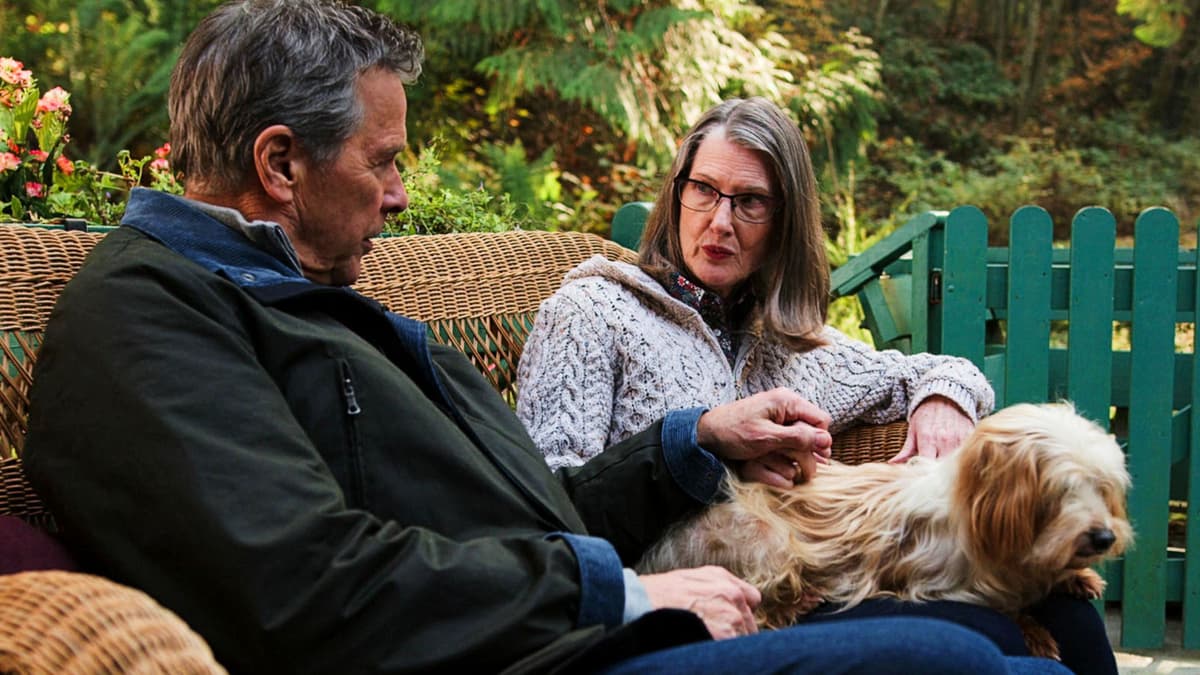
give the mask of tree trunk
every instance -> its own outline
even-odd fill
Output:
[[[1200,92],[1196,89],[1200,81],[1200,0],[1192,0],[1183,33],[1176,43],[1167,48],[1151,89],[1149,105],[1150,113],[1164,129],[1170,130],[1189,129],[1200,117]]]
[[[1032,85],[1036,58],[1040,43],[1041,25],[1043,0],[1033,0],[1027,9],[1028,17],[1026,28],[1027,35],[1022,56],[1019,89],[1019,100],[1015,115],[1015,124],[1018,129],[1023,125],[1028,113],[1031,102],[1029,92]]]
[[[943,34],[948,35],[950,34],[957,18],[959,4],[959,0],[951,0],[947,13],[947,17]]]
[[[994,3],[993,30],[993,41],[995,45],[994,49],[998,63],[1003,63],[1007,56],[1007,51],[1010,32],[1009,30],[1014,2],[1014,0],[999,0]]]
[[[1041,98],[1049,56],[1049,50],[1060,27],[1064,11],[1066,0],[1050,0],[1050,7],[1045,7],[1043,0],[1036,0],[1029,9],[1027,25],[1030,34],[1023,53],[1020,89],[1020,100],[1016,113],[1015,124],[1019,128],[1035,110]]]
[[[1192,48],[1183,61],[1180,93],[1184,99],[1181,106],[1183,112],[1179,128],[1193,134],[1200,126],[1200,39],[1194,39]],[[1200,15],[1194,14],[1196,23],[1200,25]]]
[[[1059,32],[1061,26],[1066,0],[1051,0],[1049,9],[1041,21],[1041,34],[1038,40],[1038,47],[1034,58],[1032,75],[1029,83],[1029,87],[1025,94],[1026,98],[1025,110],[1028,115],[1034,113],[1040,102],[1045,81],[1045,75],[1050,57],[1050,48]]]

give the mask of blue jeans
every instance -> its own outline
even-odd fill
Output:
[[[1088,601],[1066,595],[1052,594],[1028,612],[1048,630],[1058,643],[1063,664],[1076,673],[1088,675],[1116,675],[1118,671],[1103,619]],[[920,616],[950,621],[976,631],[988,637],[1006,655],[1023,656],[1028,654],[1022,633],[1015,622],[995,610],[959,602],[935,601],[920,603],[901,602],[893,599],[874,599],[842,612],[833,611],[836,607],[824,606],[802,618],[802,623],[838,620],[885,617]]]
[[[1045,659],[1004,656],[991,640],[978,633],[946,621],[920,617],[896,617],[821,621],[729,640],[699,642],[637,656],[600,671],[605,675],[641,675],[651,673],[679,673],[713,675],[741,675],[779,673],[833,675],[843,673],[898,674],[921,673],[926,675],[953,674],[988,675],[1005,673],[1063,675],[1070,672],[1056,662]]]

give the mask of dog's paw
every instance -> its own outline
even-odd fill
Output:
[[[755,615],[760,627],[768,629],[777,629],[791,626],[802,616],[810,613],[825,601],[823,596],[814,590],[808,589],[803,589],[782,598],[774,596],[768,593],[763,593],[763,602],[755,609]]]
[[[1059,585],[1060,590],[1070,595],[1081,598],[1091,599],[1100,598],[1107,583],[1097,572],[1089,568],[1085,568],[1070,576]]]
[[[1027,648],[1032,656],[1061,660],[1060,654],[1057,642],[1047,629],[1028,614],[1021,614],[1016,618],[1022,632]]]

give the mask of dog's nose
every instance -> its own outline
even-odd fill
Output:
[[[1113,532],[1107,528],[1098,528],[1091,530],[1088,533],[1091,546],[1097,552],[1103,552],[1109,549],[1114,543],[1116,538]]]

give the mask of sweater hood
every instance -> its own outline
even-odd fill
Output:
[[[564,276],[563,285],[580,282],[590,279],[602,279],[619,285],[636,295],[650,310],[666,315],[678,323],[695,322],[707,331],[707,327],[697,310],[671,296],[658,281],[634,264],[611,260],[601,255],[597,254],[581,263]]]

